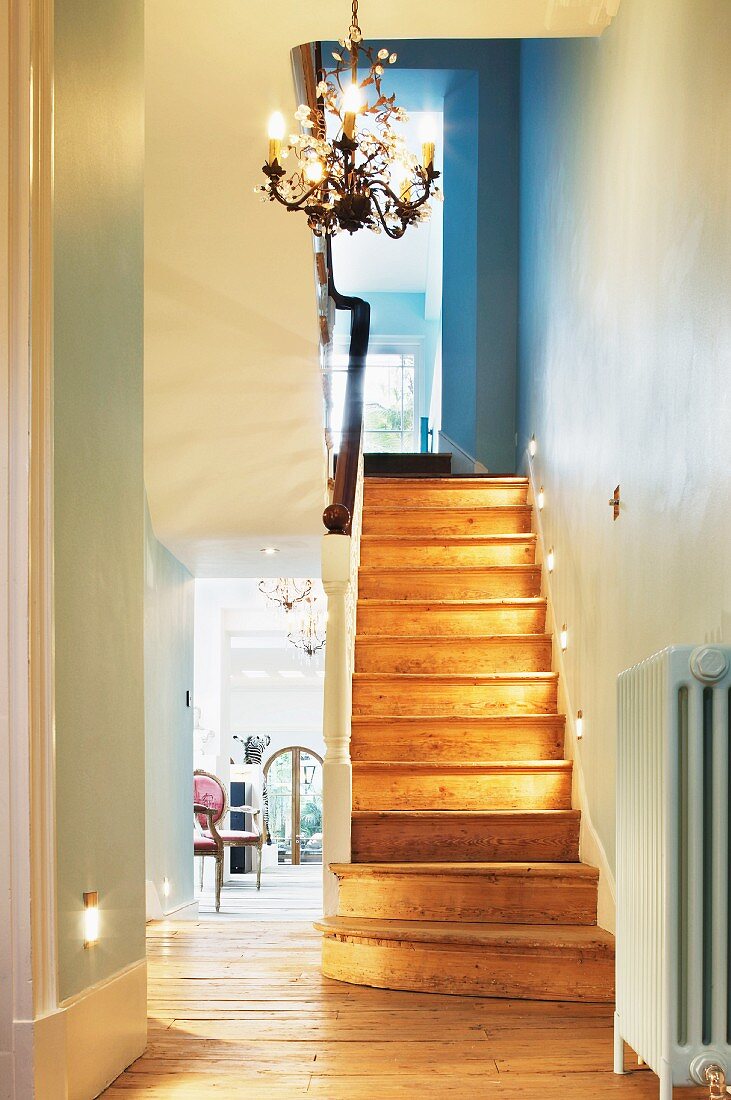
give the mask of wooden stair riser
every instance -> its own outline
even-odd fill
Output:
[[[557,713],[557,685],[555,679],[497,680],[482,682],[469,679],[440,682],[437,678],[424,677],[402,678],[356,673],[353,679],[353,715],[434,715],[487,716],[491,715]]]
[[[385,870],[379,874],[377,866],[363,870],[353,863],[349,872],[339,877],[338,915],[346,917],[389,918],[402,920],[484,922],[546,925],[552,923],[591,926],[596,923],[597,877],[556,872],[536,875],[531,869],[517,873],[507,873],[498,869],[470,875],[458,870],[441,871],[436,876],[427,864],[422,873],[401,873]],[[570,870],[575,865],[564,865]]]
[[[571,766],[560,762],[553,764],[536,765],[450,768],[446,766],[432,766],[411,771],[409,765],[353,764],[352,809],[366,811],[412,810],[500,810],[569,809],[571,805]]]
[[[463,673],[478,674],[524,672],[547,672],[551,669],[552,645],[550,636],[533,635],[510,637],[448,637],[389,637],[361,636],[356,639],[355,660],[355,671],[367,673]]]
[[[488,605],[457,604],[453,606],[445,606],[438,603],[359,600],[357,611],[357,630],[360,635],[442,636],[483,637],[491,635],[503,635],[544,633],[546,619],[546,600],[505,602]]]
[[[481,482],[476,479],[397,479],[387,479],[367,478],[364,483],[364,508],[369,510],[373,508],[430,507],[437,509],[461,508],[466,509],[478,509],[491,506],[525,505],[527,500],[527,479],[517,479],[501,481]]]
[[[363,509],[362,532],[366,535],[421,534],[438,538],[444,535],[476,535],[513,534],[529,532],[531,528],[531,509],[527,506],[510,506],[494,508],[444,510],[439,508],[391,509]]]
[[[560,759],[563,755],[564,719],[560,716],[543,716],[523,718],[454,719],[440,718],[369,718],[360,716],[352,719],[351,754],[353,761],[441,761],[455,763],[475,761],[542,760]]]
[[[427,535],[419,538],[377,537],[364,536],[361,541],[361,565],[365,568],[464,568],[521,565],[532,565],[535,561],[535,537],[529,534],[507,538],[495,538],[482,541],[478,539],[433,539]]]
[[[517,861],[574,862],[578,859],[579,824],[580,816],[576,810],[544,814],[525,813],[506,815],[495,814],[453,815],[446,812],[419,815],[413,814],[353,813],[352,822],[352,858],[354,862],[431,862],[435,860],[467,862]]]
[[[327,935],[323,938],[323,975],[337,980],[375,987],[459,995],[581,1002],[612,1002],[614,994],[614,961],[612,957],[590,958],[580,951],[570,952],[562,947],[555,950],[492,948],[481,946],[381,941],[355,937],[339,938]]]
[[[468,600],[525,598],[540,596],[540,569],[534,566],[513,566],[488,569],[463,569],[441,570],[436,567],[420,570],[361,570],[358,582],[359,599],[400,600]]]

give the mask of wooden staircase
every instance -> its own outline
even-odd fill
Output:
[[[598,871],[578,862],[580,812],[571,805],[571,762],[563,759],[564,720],[557,708],[557,676],[552,670],[552,640],[545,632],[546,617],[525,478],[373,478],[365,480],[351,747],[353,770],[352,863],[332,866],[340,881],[338,915],[317,923],[323,934],[323,971],[327,976],[358,984],[428,992],[576,1001],[613,1001],[613,937],[596,926]]]

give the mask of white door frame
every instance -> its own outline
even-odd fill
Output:
[[[10,92],[0,125],[7,156],[0,191],[7,229],[0,246],[9,307],[0,324],[3,348],[0,388],[3,481],[0,485],[0,558],[4,563],[0,585],[0,694],[9,702],[0,715],[0,795],[9,821],[8,858],[0,868],[0,972],[8,984],[0,1005],[0,1097],[24,1098],[43,1088],[43,1068],[36,1062],[36,1040],[42,1019],[51,1019],[57,1008],[55,865],[55,790],[52,671],[52,406],[52,204],[53,0],[11,0],[0,33],[0,64]]]

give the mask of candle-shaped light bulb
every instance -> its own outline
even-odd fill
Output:
[[[352,139],[355,128],[355,116],[363,108],[363,96],[360,86],[356,83],[352,83],[345,89],[342,100],[342,110],[344,115],[343,128],[343,133],[345,137]]]
[[[432,116],[427,116],[422,128],[422,162],[423,168],[427,171],[433,168],[435,152],[435,134],[437,127],[435,120]]]
[[[276,161],[280,161],[281,151],[281,145],[285,132],[285,122],[284,117],[280,111],[275,111],[270,117],[268,126],[269,146],[269,152],[268,163],[272,164]]]

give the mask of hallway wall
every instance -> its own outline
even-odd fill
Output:
[[[57,0],[55,13],[54,406],[55,704],[56,722],[59,968],[60,998],[66,998],[145,957],[144,916],[143,485],[142,460],[143,173],[143,5],[141,0]],[[96,949],[83,949],[83,892],[99,891],[102,935]]]
[[[193,861],[191,855],[191,805],[193,758],[193,708],[186,701],[186,691],[193,692],[193,658],[194,580],[191,574],[155,537],[149,513],[146,507],[145,528],[145,640],[146,818],[146,880],[156,893],[152,897],[166,914],[193,903]],[[164,878],[169,882],[169,895],[164,897]]]
[[[593,820],[613,866],[614,834],[615,687],[617,672],[668,644],[731,640],[731,484],[731,323],[729,312],[731,237],[730,87],[731,7],[723,0],[633,0],[622,5],[614,23],[600,40],[525,41],[522,51],[521,236],[519,454],[534,432],[539,446],[534,465],[547,493],[543,524],[557,555],[552,587],[559,620],[569,624],[569,647],[565,657],[572,710],[583,709],[584,735],[580,750]],[[619,482],[623,506],[616,524],[607,502]]]

